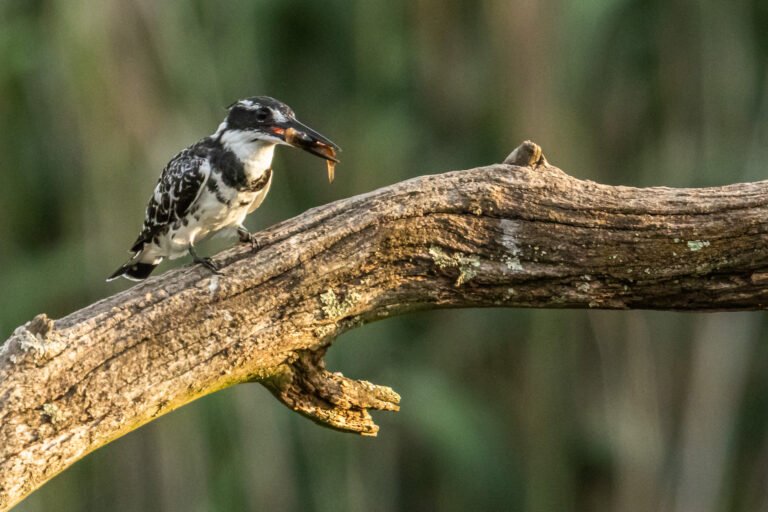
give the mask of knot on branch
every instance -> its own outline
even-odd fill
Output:
[[[44,314],[39,314],[30,321],[14,330],[13,334],[0,349],[0,360],[7,358],[11,363],[17,364],[28,357],[32,362],[39,363],[54,357],[63,351],[66,346],[65,342],[56,338],[54,330],[54,321]]]
[[[505,164],[523,167],[534,167],[542,165],[547,165],[548,163],[543,154],[541,147],[537,144],[529,140],[526,140],[510,153],[503,162]]]
[[[389,387],[376,385],[366,381],[349,379],[340,373],[326,371],[323,358],[326,348],[316,350],[302,351],[296,360],[281,366],[278,374],[261,383],[280,401],[293,410],[302,414],[319,424],[338,430],[371,436],[375,436],[379,429],[370,416],[367,409],[394,411],[399,410],[400,396]]]

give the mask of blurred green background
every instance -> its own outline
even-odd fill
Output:
[[[267,93],[289,103],[303,120],[340,144],[344,150],[334,186],[326,186],[324,164],[297,151],[278,150],[271,195],[248,225],[257,230],[317,205],[419,175],[499,162],[525,137],[541,144],[550,161],[577,177],[623,185],[710,186],[765,178],[768,167],[768,1],[604,0],[530,2],[435,0],[304,1],[0,0],[0,149],[3,155],[0,203],[0,340],[40,311],[57,318],[127,286],[103,281],[125,258],[160,170],[179,149],[214,131],[229,103],[241,97]],[[399,510],[656,511],[768,511],[768,325],[764,314],[683,314],[648,312],[460,310],[414,314],[363,327],[345,335],[330,353],[329,368],[391,386],[403,394],[402,412],[376,415],[383,430],[375,440],[325,430],[283,408],[259,385],[244,385],[209,396],[152,423],[89,456],[29,497],[18,511],[394,511]],[[223,245],[204,244],[209,254]]]

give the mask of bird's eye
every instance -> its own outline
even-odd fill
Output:
[[[271,113],[269,109],[265,108],[261,108],[256,111],[256,120],[260,122],[262,122],[266,121],[271,117]]]

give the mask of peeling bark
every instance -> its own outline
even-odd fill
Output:
[[[768,181],[702,189],[612,187],[575,179],[547,163],[537,145],[524,142],[503,164],[418,178],[311,210],[262,233],[258,252],[241,245],[216,256],[225,275],[212,275],[198,265],[171,271],[53,322],[43,314],[16,330],[0,350],[0,510],[5,510],[84,455],[149,421],[206,394],[245,381],[261,381],[281,402],[318,422],[342,430],[375,436],[377,428],[367,410],[398,410],[399,396],[389,388],[347,378],[325,370],[322,357],[337,335],[365,323],[413,310],[467,307],[506,307],[700,310],[765,310],[768,298]]]

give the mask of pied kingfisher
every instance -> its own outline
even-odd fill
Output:
[[[256,244],[255,237],[242,225],[246,216],[260,206],[270,188],[272,177],[271,164],[276,144],[284,144],[301,148],[328,161],[328,178],[332,179],[338,145],[297,120],[292,109],[283,103],[270,97],[259,96],[240,100],[230,106],[226,117],[214,134],[203,139],[180,152],[163,169],[146,210],[143,226],[130,251],[134,256],[106,280],[111,281],[121,276],[134,281],[144,280],[164,258],[174,259],[190,253],[193,259],[213,272],[219,270],[209,258],[200,257],[195,251],[194,244],[211,233],[231,227],[236,229],[241,241]]]

